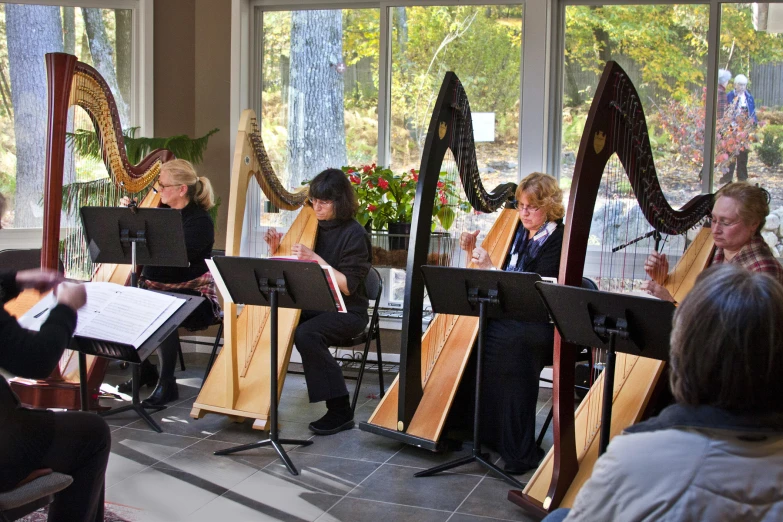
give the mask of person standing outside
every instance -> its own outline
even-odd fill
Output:
[[[728,93],[727,98],[727,110],[731,112],[736,123],[743,119],[751,119],[754,125],[758,123],[755,111],[755,101],[751,93],[747,90],[748,78],[742,74],[738,74],[734,80],[734,90]],[[730,163],[728,173],[720,179],[720,183],[727,183],[732,181],[736,165],[737,175],[738,181],[746,181],[748,177],[747,167],[749,152],[749,145],[745,145],[740,151],[735,160]],[[748,133],[743,128],[747,129],[749,125],[739,125],[734,129],[737,134],[737,138],[742,139],[741,133]]]

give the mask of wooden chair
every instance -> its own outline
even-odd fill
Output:
[[[7,522],[17,520],[51,503],[54,499],[54,495],[68,487],[73,481],[72,477],[61,473],[53,472],[42,476],[6,492],[0,493],[0,521]]]

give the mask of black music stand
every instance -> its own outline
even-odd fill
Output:
[[[82,207],[80,211],[90,258],[95,263],[131,264],[131,287],[138,287],[137,264],[153,266],[189,267],[181,215],[176,209],[139,208],[134,205],[127,207]],[[104,417],[132,409],[138,413],[156,431],[161,432],[160,428],[147,413],[146,409],[157,411],[164,410],[166,406],[154,406],[142,404],[139,399],[140,364],[160,343],[147,352],[144,357],[132,364],[132,404],[105,413]],[[80,378],[85,363],[84,354],[79,351]]]
[[[305,261],[215,256],[213,260],[234,303],[270,307],[270,397],[269,438],[253,443],[214,452],[215,455],[225,455],[265,446],[272,446],[276,451],[288,470],[293,475],[298,475],[298,471],[281,444],[287,444],[304,446],[312,444],[312,440],[280,439],[278,431],[278,307],[318,311],[336,311],[336,305],[322,268],[318,263]]]
[[[473,446],[471,455],[416,473],[416,477],[430,476],[475,461],[499,475],[512,485],[522,488],[523,484],[490,462],[481,451],[480,428],[480,403],[482,376],[485,319],[515,319],[527,322],[550,322],[547,311],[534,289],[533,285],[541,280],[539,274],[431,266],[421,266],[422,271],[434,313],[438,313],[480,317],[476,359],[475,403],[473,433]]]
[[[157,411],[163,410],[167,406],[155,406],[144,404],[139,399],[139,366],[168,336],[172,334],[187,317],[204,301],[204,297],[168,292],[160,292],[186,300],[165,323],[137,349],[132,345],[123,343],[109,342],[86,337],[75,336],[70,347],[78,352],[79,362],[80,387],[82,410],[86,410],[87,402],[87,394],[86,355],[93,355],[131,363],[133,368],[132,391],[132,400],[131,404],[100,413],[104,417],[127,411],[135,411],[155,431],[161,433],[162,429],[149,414],[146,409]]]
[[[537,283],[536,288],[542,297],[563,340],[576,345],[607,349],[607,360],[604,371],[603,408],[599,451],[602,455],[608,446],[610,435],[616,352],[625,353],[665,361],[669,360],[669,340],[675,308],[673,303],[652,298],[587,289],[577,287]]]

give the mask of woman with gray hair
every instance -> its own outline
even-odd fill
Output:
[[[783,400],[783,286],[766,274],[751,272],[732,265],[720,265],[706,270],[675,313],[671,338],[670,363],[670,384],[676,403],[663,410],[659,416],[631,427],[612,440],[607,451],[597,462],[592,475],[579,492],[572,509],[554,511],[546,521],[560,520],[685,521],[718,520],[776,521],[783,519]]]
[[[755,113],[755,101],[751,93],[747,90],[748,78],[742,74],[738,74],[734,80],[734,90],[728,93],[727,98],[727,106],[726,110],[730,111],[735,120],[743,116],[750,119],[754,123],[758,123],[757,117]],[[737,177],[739,181],[743,181],[747,180],[748,176],[747,166],[749,153],[749,149],[743,148],[737,155],[734,161],[730,163],[728,173],[723,176],[718,182],[722,183],[732,182],[735,166],[737,170]]]
[[[717,117],[719,120],[723,118],[727,104],[727,97],[726,90],[728,83],[731,78],[731,72],[725,69],[720,69],[718,73],[717,102]]]

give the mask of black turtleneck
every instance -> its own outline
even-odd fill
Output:
[[[356,220],[331,220],[318,222],[318,233],[314,252],[321,257],[331,266],[345,275],[350,295],[343,297],[348,310],[366,313],[369,302],[364,285],[365,278],[371,266],[371,244],[366,230]]]
[[[192,200],[187,206],[180,210],[188,259],[190,267],[173,267],[145,266],[142,273],[143,277],[152,281],[163,283],[182,283],[196,278],[206,273],[208,269],[204,260],[210,258],[214,242],[214,226],[208,212],[200,207]]]

